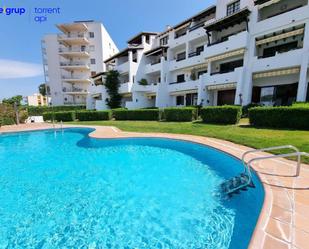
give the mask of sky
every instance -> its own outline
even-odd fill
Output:
[[[58,23],[67,23],[79,20],[93,20],[102,22],[119,49],[124,48],[128,39],[141,31],[148,31],[159,32],[164,31],[167,25],[174,25],[208,7],[216,1],[213,0],[102,0],[0,0],[0,100],[9,97],[19,94],[25,96],[38,92],[38,86],[44,82],[41,49],[41,39],[46,34],[59,32],[55,26]],[[35,13],[35,8],[59,8],[59,13],[47,14]],[[14,13],[7,14],[12,12],[12,8],[15,8]],[[2,9],[7,8],[6,12]]]

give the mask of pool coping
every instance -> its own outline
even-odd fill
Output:
[[[248,248],[253,249],[263,248],[268,249],[278,248],[279,249],[302,249],[308,248],[309,238],[309,165],[302,164],[301,172],[299,177],[294,177],[295,167],[295,162],[285,159],[270,159],[262,163],[253,165],[253,169],[255,170],[263,185],[265,193],[263,206],[250,243]],[[233,156],[241,160],[241,156],[245,151],[252,150],[252,148],[223,140],[192,135],[161,133],[151,133],[125,132],[115,127],[107,126],[75,125],[64,125],[65,128],[82,127],[96,129],[88,135],[93,138],[105,139],[118,138],[151,137],[175,139],[193,142],[201,144],[217,149]],[[42,124],[31,124],[15,126],[5,126],[0,128],[0,134],[5,134],[13,132],[52,129],[53,125],[44,123]],[[270,154],[258,152],[248,156],[247,161],[257,156],[264,156]]]

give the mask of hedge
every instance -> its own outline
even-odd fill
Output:
[[[305,107],[257,107],[249,109],[249,116],[250,124],[257,127],[278,128],[298,129],[309,130],[309,108]]]
[[[206,107],[201,109],[201,117],[204,123],[223,124],[237,124],[239,121],[241,117],[242,113],[242,107],[240,106],[229,106],[227,105],[225,106]]]
[[[29,106],[27,107],[29,116],[41,116],[44,114],[42,113],[51,112],[58,112],[73,111],[77,111],[84,110],[87,108],[84,106],[52,106],[54,107],[46,106],[39,106],[37,107],[33,106]]]
[[[112,116],[112,112],[110,111],[77,111],[76,114],[76,119],[78,119],[80,121],[91,121],[106,120],[110,120]]]
[[[51,120],[62,121],[66,122],[67,121],[74,121],[76,116],[74,111],[69,111],[65,112],[49,112],[43,113],[43,117],[45,121]]]
[[[159,109],[140,109],[136,110],[118,109],[114,109],[113,112],[113,117],[117,120],[150,120],[148,121],[155,120],[159,120]]]
[[[185,121],[191,121],[196,119],[197,113],[197,109],[193,107],[186,107],[180,108],[175,107],[171,108],[165,108],[163,112],[164,112],[163,115],[166,121],[174,121],[178,122]]]

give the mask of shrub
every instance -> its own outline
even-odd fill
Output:
[[[74,111],[85,110],[86,107],[84,106],[52,106],[54,107],[46,106],[39,106],[37,107],[33,106],[29,106],[27,107],[29,116],[41,116],[46,112],[55,112],[70,111]]]
[[[0,104],[0,126],[5,125],[11,125],[15,124],[16,115],[14,110],[13,105],[9,104]]]
[[[52,121],[54,118],[53,112],[45,112],[42,114],[44,121]]]
[[[78,119],[80,121],[91,121],[106,120],[110,120],[112,115],[111,111],[80,111],[76,112],[76,119]]]
[[[242,117],[244,118],[248,118],[248,110],[251,108],[256,107],[260,107],[263,105],[255,103],[250,103],[252,104],[249,104],[245,106],[242,107]]]
[[[171,108],[165,108],[163,112],[165,113],[163,115],[166,121],[174,121],[178,122],[185,121],[191,121],[197,118],[197,109],[193,107],[186,107],[180,108],[175,107]]]
[[[116,120],[159,120],[159,110],[157,109],[142,109],[134,110],[118,109],[114,109],[113,111],[113,115]]]
[[[75,112],[73,111],[68,111],[66,112],[56,112],[52,113],[52,112],[43,113],[43,117],[45,121],[50,120],[62,121],[66,122],[67,121],[74,121],[75,119]]]
[[[259,127],[279,128],[300,129],[309,130],[309,108],[305,107],[257,107],[249,109],[249,116],[250,124]]]
[[[231,106],[225,105],[227,106],[219,106],[202,108],[201,111],[201,117],[203,121],[203,122],[207,123],[222,124],[237,124],[239,121],[241,117],[242,111],[242,107],[240,106]]]

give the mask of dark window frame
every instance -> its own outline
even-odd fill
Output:
[[[238,0],[236,1],[231,3],[227,5],[227,16],[229,16],[239,11],[240,9],[240,0]]]

